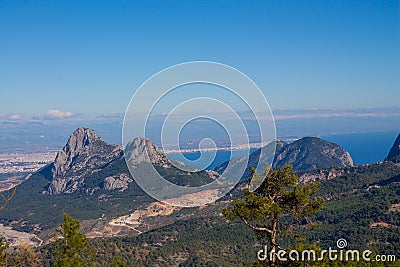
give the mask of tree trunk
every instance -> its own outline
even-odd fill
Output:
[[[278,219],[276,215],[275,215],[273,220],[271,237],[270,241],[272,257],[271,262],[271,266],[275,266],[276,260],[276,254],[278,247],[278,246],[276,242],[277,227]]]

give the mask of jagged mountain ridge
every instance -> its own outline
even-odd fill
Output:
[[[49,168],[51,168],[50,183],[45,193],[53,194],[72,193],[79,190],[83,190],[89,192],[102,188],[109,190],[117,189],[126,190],[133,179],[128,172],[121,172],[109,177],[105,177],[102,183],[89,187],[86,185],[91,184],[91,175],[105,168],[109,165],[118,160],[124,160],[124,156],[134,166],[147,162],[152,163],[160,172],[167,173],[168,179],[180,185],[187,185],[192,184],[187,177],[183,178],[187,173],[173,167],[171,160],[155,145],[149,139],[141,137],[135,138],[129,142],[125,150],[127,154],[125,156],[121,146],[106,143],[94,130],[82,127],[77,129],[73,132],[64,148],[58,152],[54,162],[50,164]],[[204,181],[194,181],[195,184],[208,182],[217,177],[218,173],[211,171],[204,171],[199,174],[211,179],[204,179],[195,175],[193,176],[194,180],[206,180]],[[174,161],[175,164],[183,164]],[[171,171],[164,171],[168,169]]]
[[[385,161],[390,161],[395,163],[399,163],[400,161],[400,134],[399,134],[396,139],[387,156],[385,159]]]

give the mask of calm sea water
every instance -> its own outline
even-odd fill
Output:
[[[199,152],[187,153],[183,153],[183,155],[186,159],[179,158],[177,154],[173,153],[169,153],[167,157],[183,162],[188,165],[198,168],[203,168],[203,166],[207,166],[206,169],[212,169],[227,161],[232,157],[242,157],[248,155],[248,150],[236,150],[232,152],[231,151],[227,151],[207,152],[203,152],[203,155]],[[255,150],[251,148],[250,153],[251,153]],[[215,152],[215,157],[213,156]]]
[[[374,133],[366,133],[344,134],[331,135],[321,136],[320,138],[340,145],[350,153],[353,159],[355,164],[368,164],[375,163],[379,161],[383,161],[393,144],[399,132],[376,132]],[[201,154],[199,152],[189,153],[183,153],[187,160],[180,160],[187,164],[199,168],[208,165],[207,169],[211,169],[230,159],[231,155],[231,151],[218,151],[210,164],[207,164],[212,157],[214,152],[204,152],[203,156],[204,160],[199,160]],[[239,150],[234,152],[233,156],[245,156],[248,152]],[[169,154],[167,155],[173,159],[178,159],[176,154]]]
[[[376,132],[374,133],[367,133],[345,134],[322,136],[321,138],[328,141],[336,143],[340,145],[349,152],[353,159],[355,164],[369,164],[378,162],[384,160],[393,144],[399,132]]]

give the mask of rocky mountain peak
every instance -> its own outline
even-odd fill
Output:
[[[399,134],[395,141],[386,158],[385,161],[391,161],[395,163],[400,163],[400,134]]]
[[[70,136],[67,143],[62,150],[58,152],[57,156],[55,161],[61,163],[59,162],[65,160],[64,156],[67,156],[67,160],[75,157],[81,151],[86,147],[98,141],[98,142],[105,143],[105,141],[93,130],[88,128],[80,127],[73,132]]]
[[[77,129],[71,134],[69,139],[64,149],[67,153],[69,153],[73,154],[77,152],[86,146],[96,141],[102,141],[104,142],[100,136],[92,129],[81,127]]]
[[[299,171],[314,169],[319,169],[335,167],[353,166],[353,161],[349,153],[344,149],[338,145],[315,137],[304,137],[291,143],[287,143],[277,140],[264,147],[265,154],[261,156],[261,150],[259,149],[253,152],[249,157],[246,172],[243,174],[242,179],[246,179],[251,176],[249,171],[250,167],[256,167],[258,163],[271,162],[272,158],[266,158],[266,156],[272,156],[273,148],[275,151],[272,167],[275,168],[279,168],[288,163],[293,166],[294,170]],[[228,162],[226,162],[215,168],[216,172],[222,173],[226,169]],[[246,158],[236,159],[237,163]]]
[[[128,160],[132,165],[136,165],[145,162],[151,162],[151,163],[162,167],[167,168],[171,166],[170,160],[167,157],[150,139],[141,137],[137,137],[128,143],[125,149],[125,155]]]
[[[349,153],[339,145],[314,137],[304,137],[285,146],[279,151],[274,163],[274,167],[280,167],[287,163],[292,164],[295,170],[303,170],[335,167],[354,166],[353,161]]]
[[[48,189],[48,192],[52,194],[57,194],[65,192],[69,193],[75,191],[86,175],[93,173],[96,169],[100,169],[110,163],[110,162],[123,156],[122,148],[120,146],[107,144],[94,130],[81,127],[73,132],[64,148],[58,152],[51,170],[52,180]]]

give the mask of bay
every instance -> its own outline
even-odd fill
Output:
[[[389,131],[391,132],[377,132],[361,133],[339,134],[335,134],[320,136],[320,138],[337,144],[341,146],[349,152],[352,157],[355,164],[371,164],[382,161],[384,160],[393,144],[398,134],[398,132]],[[239,157],[246,156],[249,152],[246,150],[238,150],[232,151],[221,150],[216,152],[207,151],[202,153],[198,152],[183,153],[183,155],[186,159],[179,158],[177,153],[169,153],[168,156],[173,159],[178,159],[178,158],[186,164],[198,168],[203,168],[207,165],[206,169],[212,169],[221,164],[229,160],[231,156],[234,157]],[[255,150],[251,150],[252,153]],[[215,152],[215,158],[213,156]]]

